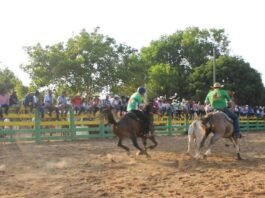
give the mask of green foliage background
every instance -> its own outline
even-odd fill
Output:
[[[224,84],[226,89],[234,92],[237,104],[264,105],[265,101],[265,90],[262,82],[260,73],[254,69],[241,57],[237,57],[229,55],[229,40],[224,29],[200,29],[197,27],[189,27],[184,30],[180,30],[170,35],[163,35],[157,40],[153,41],[147,46],[138,51],[132,47],[122,44],[117,43],[115,39],[100,33],[99,28],[90,33],[83,29],[78,35],[71,37],[65,42],[58,43],[48,46],[41,46],[41,44],[26,47],[25,50],[29,58],[29,63],[20,66],[24,71],[29,74],[32,81],[31,87],[23,87],[22,83],[17,79],[13,73],[6,69],[0,70],[0,89],[4,91],[9,91],[14,89],[21,90],[21,95],[28,91],[52,86],[59,91],[67,89],[69,93],[75,93],[80,92],[91,96],[102,92],[123,95],[130,95],[140,86],[146,86],[148,91],[148,99],[162,95],[169,97],[177,93],[180,99],[183,98],[204,102],[204,98],[213,82],[213,49],[215,50],[216,70],[216,81]]]

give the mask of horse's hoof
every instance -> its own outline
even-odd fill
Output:
[[[211,155],[211,150],[207,150],[204,155],[206,156]]]
[[[137,156],[145,154],[146,153],[142,151],[138,151],[136,154]]]
[[[241,154],[237,154],[236,160],[243,160],[240,155]]]

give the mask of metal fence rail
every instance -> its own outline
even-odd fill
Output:
[[[114,137],[111,127],[99,119],[93,120],[86,116],[75,116],[72,110],[69,115],[66,121],[55,121],[52,117],[42,121],[39,114],[36,110],[35,114],[10,114],[6,117],[12,121],[4,121],[0,122],[0,142],[32,141],[38,142],[50,140],[71,141],[83,139],[98,138],[105,138]],[[173,119],[169,116],[163,116],[165,117],[156,118],[154,122],[156,135],[181,135],[186,134],[191,120],[177,120]],[[250,118],[241,118],[240,123],[241,131],[265,131],[265,119]]]

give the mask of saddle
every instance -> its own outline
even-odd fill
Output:
[[[233,123],[233,121],[227,114],[220,110],[214,110],[213,114],[214,113],[220,113],[224,114],[225,118],[231,123]]]
[[[138,121],[142,124],[144,133],[148,133],[149,131],[149,125],[150,121],[149,119],[143,112],[135,110],[136,111],[132,111],[126,114],[126,116],[127,116],[133,119]]]
[[[142,121],[141,120],[135,113],[132,112],[130,112],[125,115],[128,117],[134,119],[138,121]]]

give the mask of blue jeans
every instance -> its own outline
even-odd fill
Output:
[[[223,112],[229,116],[227,117],[229,117],[233,120],[234,128],[234,132],[237,137],[240,135],[240,131],[239,120],[238,116],[227,108],[226,107],[222,109]]]

